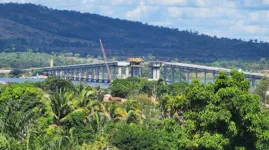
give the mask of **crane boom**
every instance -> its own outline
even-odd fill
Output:
[[[107,58],[105,52],[104,47],[100,38],[100,45],[101,49],[104,59],[106,66],[107,71],[109,79],[110,79],[110,82],[112,82],[112,79],[110,70],[108,65]]]

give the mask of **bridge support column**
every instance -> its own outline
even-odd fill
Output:
[[[195,76],[197,80],[198,78],[198,70],[196,68],[195,72],[196,70],[195,75],[197,76]]]
[[[54,72],[53,70],[53,76],[57,77],[58,74],[56,69]]]
[[[187,82],[189,85],[190,81],[190,72],[187,68]]]
[[[93,83],[95,78],[95,74],[94,71],[95,73],[95,68],[93,66],[91,69],[91,80]]]
[[[72,69],[72,80],[75,80],[75,69]]]
[[[121,78],[122,76],[122,67],[118,67],[118,77]]]
[[[104,80],[105,76],[104,78],[105,75],[104,72],[105,69],[103,65],[101,71],[102,69],[102,81],[100,82],[105,82],[105,78]]]
[[[125,69],[125,73],[126,77],[129,77],[129,67],[126,67]]]
[[[160,78],[160,69],[162,65],[160,62],[152,62],[150,65],[150,66],[152,70],[152,79],[155,80],[159,80]]]
[[[252,77],[251,80],[251,86],[253,89],[256,85],[256,81],[255,77]]]
[[[207,73],[208,72],[204,71],[204,82],[206,85],[207,81]]]
[[[159,80],[160,76],[160,68],[154,67],[152,67],[152,79],[155,80]]]
[[[58,78],[61,78],[62,74],[62,71],[60,69],[58,72]]]
[[[83,80],[86,81],[87,81],[87,68],[83,68]]]
[[[85,76],[85,81],[87,81],[88,83],[89,79],[89,68],[85,68],[86,75]]]
[[[166,84],[166,67],[164,65],[163,70],[163,79]]]
[[[215,82],[216,76],[216,72],[211,73],[213,74],[213,82]]]
[[[171,67],[171,83],[174,83],[175,81],[174,76],[175,72],[175,68],[173,67]]]
[[[59,78],[63,78],[64,73],[63,75],[63,70],[58,71],[60,72],[59,77]]]
[[[181,77],[182,70],[183,69],[179,68],[179,82],[182,82],[182,75]]]
[[[57,70],[57,78],[61,78],[61,70]]]
[[[78,69],[80,68],[76,69],[76,80],[79,81],[80,81],[80,69]]]
[[[100,82],[99,81],[100,76],[98,75],[100,75],[99,68],[97,65],[96,70],[96,82]]]
[[[107,83],[110,83],[111,82],[110,77],[107,71]],[[112,78],[112,73],[111,75]],[[113,72],[109,72],[111,73]]]
[[[112,73],[113,71],[112,76],[112,80],[115,80],[116,78],[116,67],[114,65],[112,68]]]
[[[67,79],[68,77],[68,71],[69,70],[65,69],[64,74],[64,79]]]
[[[134,77],[139,77],[141,72],[140,73],[140,68],[138,67],[131,67],[131,76]]]

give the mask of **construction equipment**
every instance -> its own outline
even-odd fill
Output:
[[[112,82],[112,79],[110,69],[108,65],[107,58],[105,52],[104,47],[100,38],[100,45],[101,49],[104,59],[106,66],[107,72],[110,82]]]
[[[143,60],[142,58],[128,58],[128,62],[136,63],[140,63],[144,61]]]

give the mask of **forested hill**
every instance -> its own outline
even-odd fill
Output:
[[[175,58],[194,61],[213,61],[219,59],[252,59],[269,58],[269,43],[258,43],[256,40],[247,42],[234,39],[212,37],[195,32],[185,31],[180,31],[173,29],[148,25],[138,22],[134,22],[106,17],[94,14],[74,12],[75,11],[61,11],[31,4],[0,4],[0,52],[23,51],[30,50],[49,53],[64,53],[68,52],[79,53],[83,56],[90,55],[96,56],[101,55],[98,40],[102,39],[109,57],[114,56],[118,57],[141,56],[145,56],[151,54],[162,60],[169,60]]]

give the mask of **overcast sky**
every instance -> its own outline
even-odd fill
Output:
[[[252,39],[256,39],[269,42],[269,0],[0,0],[0,2],[8,2],[31,3],[40,4],[59,9],[77,10],[77,11],[94,13],[111,17],[139,21],[150,24],[176,28],[182,30],[189,29],[197,31],[201,33],[222,37],[239,38],[247,40]]]

